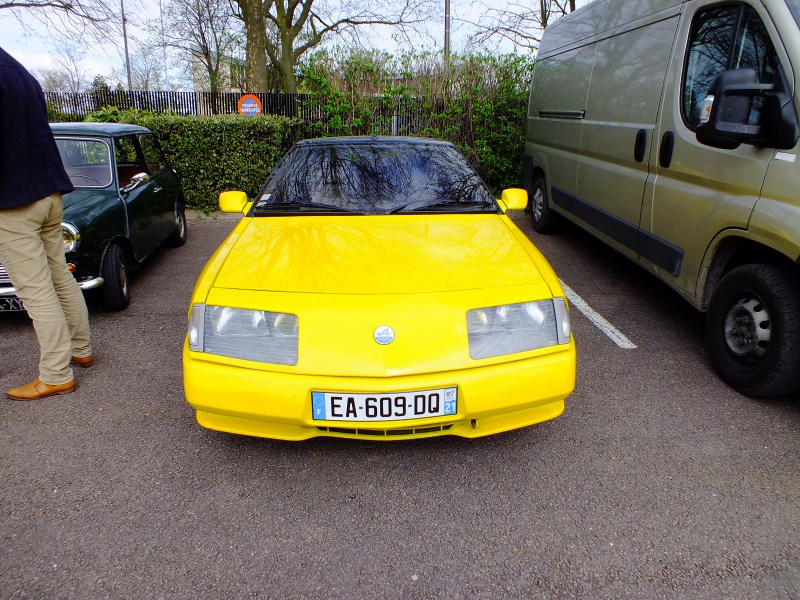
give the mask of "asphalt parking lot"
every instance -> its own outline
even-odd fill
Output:
[[[207,259],[236,221],[213,218],[192,219],[185,247],[162,250],[134,277],[131,306],[121,313],[106,312],[99,297],[88,297],[97,364],[76,373],[80,389],[73,394],[29,403],[0,400],[0,499],[0,598],[145,598],[590,598],[800,598],[800,403],[794,398],[758,402],[735,393],[717,379],[704,357],[703,318],[665,286],[579,230],[569,227],[548,237],[535,236],[522,215],[519,226],[538,244],[569,288],[631,344],[626,346],[588,317],[573,310],[573,328],[578,349],[578,382],[561,418],[529,428],[471,441],[455,438],[386,443],[323,439],[291,444],[202,430],[183,398],[180,355],[192,285]],[[25,314],[0,314],[0,386],[7,389],[35,378],[39,346]]]

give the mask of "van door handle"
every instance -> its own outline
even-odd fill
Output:
[[[634,157],[637,162],[643,162],[646,147],[647,133],[646,129],[639,129],[637,133],[635,142],[634,151]]]
[[[674,146],[674,132],[668,131],[663,135],[660,147],[659,158],[659,163],[661,167],[666,168],[670,166],[673,154]]]

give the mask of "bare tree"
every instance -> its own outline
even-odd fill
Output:
[[[130,55],[130,61],[132,90],[151,91],[160,91],[165,88],[163,59],[158,46],[150,43],[139,45],[139,49]],[[113,76],[120,81],[126,81],[127,74],[123,66],[122,71],[113,70]]]
[[[248,86],[250,91],[267,91],[267,58],[272,68],[280,74],[283,91],[293,93],[297,91],[296,67],[303,55],[320,44],[326,37],[336,34],[357,37],[359,29],[368,26],[384,25],[405,29],[424,24],[429,14],[431,0],[374,0],[368,4],[358,0],[236,0],[239,10],[238,16],[244,21],[247,40],[247,60]]]
[[[42,87],[45,91],[55,91],[77,93],[84,92],[89,86],[87,75],[87,69],[84,63],[84,53],[74,45],[63,42],[57,45],[58,52],[52,56],[53,68],[41,71],[39,79]]]
[[[462,19],[477,31],[472,37],[472,42],[477,45],[485,45],[492,40],[506,40],[518,47],[534,49],[538,48],[542,32],[552,20],[574,11],[576,7],[576,0],[540,0],[528,4],[515,2],[511,2],[500,8],[482,0],[473,4],[482,10],[482,18],[478,21]]]
[[[16,17],[24,27],[23,15],[32,16],[51,30],[62,31],[64,26],[81,29],[87,27],[105,31],[108,23],[116,18],[115,5],[104,0],[0,0],[0,10],[5,9]]]
[[[166,45],[178,49],[188,57],[190,70],[194,72],[199,68],[206,75],[208,90],[212,92],[222,92],[229,81],[232,57],[242,41],[239,23],[233,14],[227,0],[169,0],[166,6],[166,16],[168,24],[164,34]]]

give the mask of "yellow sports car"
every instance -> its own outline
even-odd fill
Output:
[[[506,189],[497,201],[463,155],[451,144],[430,139],[396,138],[331,138],[301,141],[286,154],[252,203],[242,192],[224,192],[220,197],[221,211],[245,213],[240,223],[207,263],[194,289],[183,356],[185,394],[201,425],[220,431],[287,440],[301,440],[317,436],[394,440],[449,435],[478,438],[558,417],[575,383],[576,356],[565,295],[549,263],[504,213],[525,208],[528,194],[522,189]]]

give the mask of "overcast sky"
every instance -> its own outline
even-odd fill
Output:
[[[29,17],[24,19],[24,27],[9,9],[1,9],[0,14],[0,45],[30,70],[36,71],[53,67],[52,57],[57,51],[52,37],[38,21]],[[118,39],[104,44],[94,43],[89,44],[89,49],[83,59],[83,63],[92,74],[101,74],[109,77],[113,70],[124,73],[124,55],[121,30]],[[137,33],[135,23],[158,14],[158,0],[125,0],[125,9],[130,44],[134,46]]]
[[[53,38],[37,22],[29,18],[25,20],[28,31],[23,28],[9,9],[1,9],[0,14],[0,45],[8,52],[34,73],[53,67],[52,56],[57,53]],[[121,31],[115,43],[90,44],[89,49],[81,61],[91,80],[96,75],[102,75],[112,84],[118,80],[112,76],[125,73]],[[136,23],[159,16],[159,0],[125,0],[129,42],[131,55],[135,53],[137,32]],[[451,0],[451,51],[456,53],[464,49],[469,28],[458,20],[475,14],[475,0]],[[429,27],[429,36],[421,38],[415,50],[428,49],[441,49],[444,41],[444,23],[432,22]],[[393,53],[408,51],[409,47],[399,47],[391,40],[391,32],[385,29],[370,36],[373,47]],[[579,0],[578,6],[585,4],[588,0]],[[514,48],[510,46],[499,50],[510,51]]]

